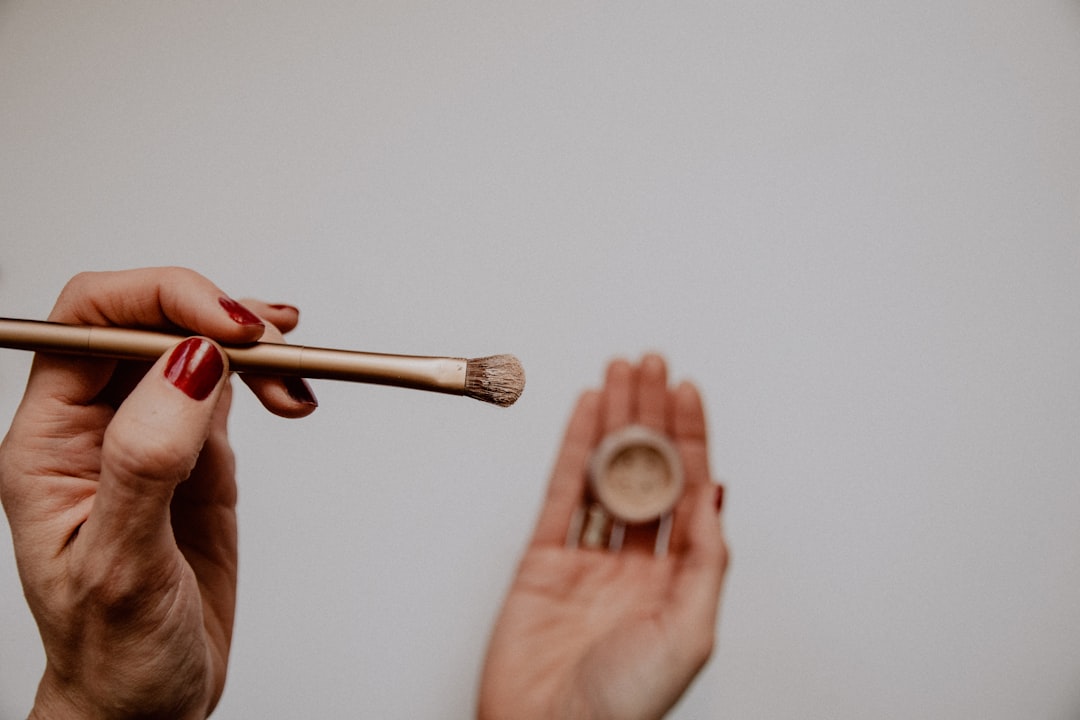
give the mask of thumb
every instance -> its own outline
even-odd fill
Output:
[[[93,507],[78,537],[83,549],[106,567],[125,567],[135,583],[148,579],[142,570],[149,571],[175,550],[170,521],[170,502],[176,486],[190,475],[206,440],[228,368],[223,353],[213,342],[195,336],[181,342],[159,360],[123,402],[106,429],[102,443],[101,470]],[[159,571],[168,566],[157,565]]]

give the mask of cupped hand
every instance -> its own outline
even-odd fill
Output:
[[[180,333],[176,346],[153,364],[41,354],[35,357],[23,399],[0,449],[0,496],[9,519],[21,582],[44,643],[47,664],[31,716],[45,718],[206,717],[223,690],[232,631],[236,578],[236,486],[226,424],[231,394],[226,359],[217,344],[278,340],[298,322],[295,308],[252,301],[238,303],[198,273],[176,267],[77,275],[63,290],[49,319],[57,322],[165,330]],[[244,377],[265,406],[279,415],[298,418],[315,410],[315,400],[303,380]]]
[[[603,389],[582,394],[569,422],[538,523],[508,593],[491,638],[481,681],[478,716],[484,720],[564,719],[651,720],[661,717],[675,704],[712,653],[720,592],[729,556],[718,519],[723,489],[711,480],[708,466],[706,424],[701,400],[695,387],[687,382],[669,389],[666,366],[661,357],[648,354],[637,367],[621,359],[610,364]],[[669,552],[654,555],[648,527],[629,530],[620,552],[576,547],[566,542],[571,519],[585,496],[588,457],[604,435],[629,424],[641,424],[666,433],[678,448],[686,476],[686,489],[674,512]]]

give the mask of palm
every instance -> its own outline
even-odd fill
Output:
[[[663,644],[670,635],[665,629],[667,599],[677,561],[634,554],[611,555],[558,548],[537,548],[526,554],[506,601],[496,640],[506,640],[505,646],[493,645],[492,650],[501,675],[513,680],[504,690],[538,711],[535,717],[568,717],[591,698],[603,697],[609,705],[617,704],[628,712],[614,717],[654,717],[682,687],[662,688],[661,698],[655,697],[657,688],[649,682],[656,653],[642,651]]]

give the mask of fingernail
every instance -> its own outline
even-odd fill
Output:
[[[299,314],[299,309],[293,305],[285,304],[273,304],[269,306],[276,310],[290,311]]]
[[[295,401],[305,405],[318,406],[318,402],[310,388],[303,378],[288,376],[283,379],[285,388],[289,396]]]
[[[725,489],[723,485],[718,485],[714,497],[714,507],[717,514],[721,512],[723,506],[724,496],[724,491]]]
[[[202,338],[189,338],[178,345],[173,351],[166,364],[164,374],[171,383],[193,399],[204,400],[216,386],[222,375],[224,368],[222,356],[214,344]]]
[[[227,297],[221,297],[218,302],[227,312],[233,321],[241,325],[256,325],[263,326],[264,324],[261,319],[237,301]]]

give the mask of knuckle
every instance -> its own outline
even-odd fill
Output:
[[[52,321],[98,324],[105,320],[99,302],[101,294],[100,288],[107,282],[109,277],[115,275],[116,271],[82,271],[71,277],[60,291],[49,318]]]
[[[208,281],[205,277],[199,273],[189,268],[174,265],[157,268],[162,275],[163,284],[167,286],[174,283],[179,284],[185,284],[193,281],[202,282]]]
[[[92,285],[96,282],[96,278],[102,273],[91,271],[81,271],[72,276],[65,285],[60,294],[75,292],[81,288],[88,285]]]
[[[108,468],[119,479],[137,482],[163,482],[174,485],[185,479],[193,466],[197,455],[179,446],[161,430],[130,419],[125,421],[118,418],[107,430],[102,447],[102,466]]]
[[[94,287],[102,273],[89,271],[82,271],[71,277],[66,283],[58,295],[56,303],[56,308],[63,308],[70,304],[73,298],[79,298],[85,294],[84,289]]]

